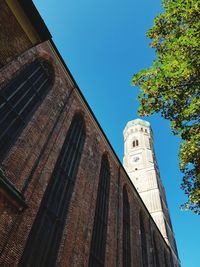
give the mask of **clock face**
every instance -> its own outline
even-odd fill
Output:
[[[131,163],[135,164],[139,162],[141,158],[140,157],[139,155],[135,155],[137,156],[132,156],[131,159]]]

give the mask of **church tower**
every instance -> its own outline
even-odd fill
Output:
[[[156,159],[155,154],[153,143],[153,134],[149,122],[140,119],[136,119],[128,122],[124,130],[124,156],[123,163],[124,167],[150,213],[164,238],[171,248],[172,250],[173,258],[178,261],[178,255],[172,227],[169,213],[166,198],[165,191],[160,177],[159,170]]]

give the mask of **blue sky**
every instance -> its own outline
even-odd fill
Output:
[[[150,0],[97,0],[65,0],[55,1],[33,0],[48,27],[53,37],[55,43],[72,74],[96,116],[117,154],[121,161],[123,157],[123,130],[127,122],[138,117],[137,113],[138,103],[136,99],[139,89],[131,87],[131,78],[134,73],[151,65],[155,56],[153,51],[149,46],[149,41],[145,36],[145,32],[150,28],[153,23],[153,18],[162,11],[160,0],[148,1]],[[183,212],[178,208],[186,199],[180,188],[181,178],[181,174],[178,167],[178,151],[180,142],[179,138],[172,135],[170,131],[169,122],[163,119],[159,115],[155,115],[146,119],[151,123],[153,129],[156,154],[161,173],[161,177],[166,190],[167,198],[182,267],[196,267],[200,266],[199,259],[199,242],[200,238],[199,223],[199,217],[190,212]]]

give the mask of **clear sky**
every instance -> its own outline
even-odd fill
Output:
[[[153,18],[162,11],[160,0],[84,0],[50,0],[46,1],[42,0],[33,0],[48,27],[53,37],[55,43],[71,72],[92,109],[121,161],[123,157],[123,130],[127,122],[138,117],[137,113],[138,103],[136,99],[139,89],[131,87],[131,78],[134,73],[151,65],[155,55],[153,50],[149,46],[149,41],[145,36],[145,32],[150,28],[153,23]],[[180,142],[179,138],[172,135],[170,131],[169,122],[157,115],[146,118],[151,124],[153,129],[156,154],[160,170],[162,180],[165,187],[168,203],[182,267],[199,267],[200,217],[190,212],[183,212],[178,208],[186,199],[180,188],[181,178],[182,176],[178,167],[178,151]]]

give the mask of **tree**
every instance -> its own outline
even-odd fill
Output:
[[[147,32],[147,36],[152,40],[150,46],[156,50],[156,58],[151,67],[141,71],[133,76],[132,84],[139,86],[141,91],[138,97],[140,101],[139,114],[142,116],[148,116],[154,113],[159,113],[166,119],[170,120],[172,132],[182,138],[179,154],[180,164],[180,169],[183,173],[183,181],[181,187],[188,196],[188,200],[182,207],[193,210],[195,213],[200,214],[200,1],[194,0],[163,0],[163,4],[164,12],[155,18],[153,27]]]

